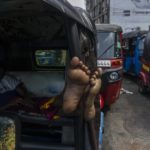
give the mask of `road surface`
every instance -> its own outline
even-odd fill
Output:
[[[150,94],[144,96],[139,93],[138,94],[138,89],[137,84],[133,80],[125,78],[122,87],[123,89],[122,93],[116,103],[113,104],[110,109],[105,115],[105,125],[104,129],[103,146],[103,150],[150,150]]]

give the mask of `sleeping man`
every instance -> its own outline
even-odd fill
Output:
[[[77,57],[73,57],[70,63],[70,67],[69,70],[68,68],[66,85],[63,92],[59,95],[46,100],[41,103],[34,101],[32,97],[31,99],[31,94],[28,92],[23,83],[14,77],[15,76],[5,74],[1,79],[0,84],[0,110],[5,110],[13,106],[17,106],[20,107],[20,104],[24,108],[28,107],[29,109],[33,109],[38,110],[45,115],[49,119],[53,119],[53,116],[63,111],[66,114],[72,113],[77,110],[80,104],[80,101],[84,100],[84,116],[86,120],[94,119],[95,115],[95,110],[94,101],[96,97],[99,93],[101,85],[101,80],[100,78],[101,74],[101,70],[97,70],[96,69],[94,73],[91,73],[87,66],[83,64],[83,62]],[[39,108],[35,109],[35,107]]]
[[[31,108],[33,108],[34,104],[33,106],[34,103],[29,94],[29,93],[22,82],[14,77],[15,76],[8,74],[6,74],[1,78],[0,83],[0,110],[4,110],[12,106],[18,106],[16,105],[20,106],[19,105],[25,106]]]

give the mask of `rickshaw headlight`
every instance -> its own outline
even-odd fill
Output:
[[[119,78],[119,74],[116,72],[112,72],[109,77],[110,77],[111,80],[117,80]]]

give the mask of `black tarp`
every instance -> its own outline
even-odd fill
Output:
[[[15,61],[19,59],[23,63],[19,65],[23,65],[28,66],[25,68],[31,68],[31,61],[33,57],[31,50],[40,48],[42,49],[55,47],[53,48],[68,48],[68,34],[69,34],[67,30],[68,26],[66,24],[70,21],[79,24],[85,29],[91,33],[95,33],[95,27],[88,15],[85,11],[80,8],[76,8],[71,5],[68,1],[64,0],[0,0],[0,42],[6,45],[10,45],[6,52],[8,66],[11,65],[11,62],[14,62],[14,64],[19,64]]]
[[[144,59],[150,63],[150,32],[148,32],[147,36],[146,36],[144,44],[144,48],[143,55]]]
[[[69,17],[87,28],[93,32],[95,30],[93,25],[89,24],[88,21],[84,21],[89,19],[87,18],[89,17],[85,17],[81,12],[81,16],[80,13],[78,13],[82,11],[80,11],[79,12],[66,0],[1,0],[0,3],[0,18],[2,17],[18,15],[21,16],[21,15],[23,16],[28,14],[31,15],[39,15],[44,13],[45,15],[49,12],[56,11],[60,12],[66,16],[67,17]]]
[[[103,31],[116,32],[122,32],[122,30],[121,26],[113,24],[96,24],[96,27],[97,31]]]
[[[123,34],[123,39],[129,38],[133,38],[144,35],[145,33],[146,35],[148,31],[143,31],[145,30],[141,31],[134,31],[128,32]]]

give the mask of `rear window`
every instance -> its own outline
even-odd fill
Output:
[[[66,65],[67,51],[68,50],[62,49],[52,49],[50,50],[36,50],[35,54],[36,64],[37,66],[42,67],[64,67]]]

